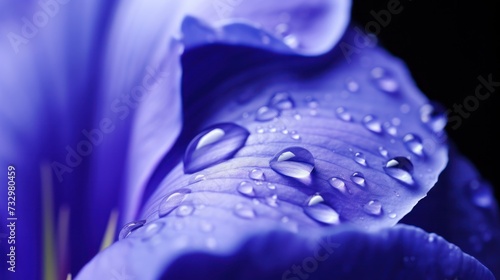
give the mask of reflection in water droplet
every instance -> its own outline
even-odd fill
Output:
[[[397,92],[399,89],[399,84],[393,74],[389,71],[385,69],[380,67],[375,67],[371,72],[373,80],[374,83],[377,88],[385,92],[393,94]]]
[[[377,120],[375,116],[371,115],[367,115],[362,119],[364,127],[370,131],[378,134],[382,133],[382,124]]]
[[[319,203],[311,206],[308,206],[304,207],[304,213],[314,220],[321,223],[330,225],[339,224],[340,222],[339,214],[332,208],[329,206],[323,203]]]
[[[130,222],[124,225],[121,230],[119,234],[119,240],[121,240],[129,236],[131,233],[139,228],[140,228],[147,222],[144,220],[139,220],[141,221],[136,221]]]
[[[369,214],[372,215],[380,215],[382,212],[382,205],[380,201],[376,200],[372,200],[363,206],[364,211]]]
[[[408,134],[404,136],[403,141],[407,149],[414,154],[419,156],[423,156],[424,154],[422,141],[420,137],[414,134]]]
[[[175,209],[185,200],[189,193],[191,193],[191,190],[187,189],[181,189],[177,191],[164,198],[160,203],[159,208],[159,216],[162,217],[167,215],[173,211]]]
[[[237,188],[238,192],[246,196],[253,197],[255,196],[255,192],[252,184],[244,181],[239,184]]]
[[[367,166],[367,164],[364,154],[360,152],[356,152],[358,153],[355,153],[354,158],[355,162],[356,162],[361,165],[363,166]]]
[[[238,125],[231,123],[221,123],[208,128],[200,133],[190,142],[184,156],[184,172],[188,174],[194,173],[224,161],[232,157],[239,149],[243,147],[250,133],[244,128]]]
[[[404,157],[395,157],[387,162],[384,168],[385,172],[390,176],[397,180],[409,185],[414,185],[414,180],[412,175],[413,173],[413,165],[410,160]]]
[[[478,180],[474,180],[469,183],[469,187],[472,201],[476,206],[484,208],[488,208],[492,206],[494,202],[493,193],[491,189],[487,185],[483,183]]]
[[[265,122],[270,121],[277,117],[278,117],[280,112],[277,109],[271,108],[267,106],[262,106],[262,107],[258,109],[256,115],[255,119],[260,122]]]
[[[345,182],[341,179],[337,177],[333,177],[328,180],[330,185],[331,186],[336,189],[345,194],[346,190]]]
[[[303,148],[299,147],[290,147],[283,150],[278,153],[271,159],[270,163],[270,167],[275,171],[281,174],[289,177],[298,178],[304,178],[308,177],[314,168],[314,158],[312,154],[307,150]]]
[[[256,169],[252,169],[249,173],[249,177],[254,180],[265,180],[265,176],[263,171],[261,169],[257,168]]]
[[[234,210],[234,212],[238,217],[246,219],[252,219],[256,217],[254,210],[250,207],[246,205],[240,203],[238,204],[237,204]]]
[[[273,95],[269,101],[269,106],[276,109],[281,110],[285,110],[292,109],[296,106],[293,100],[288,93],[284,92],[278,92]]]
[[[338,118],[344,121],[349,122],[352,120],[352,117],[350,113],[346,111],[347,110],[343,107],[338,107],[336,110],[336,114]]]
[[[356,172],[351,175],[351,181],[360,186],[364,187],[366,184],[365,178],[363,174],[359,172]]]

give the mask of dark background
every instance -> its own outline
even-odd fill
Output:
[[[403,9],[399,14],[393,15],[386,27],[382,27],[378,35],[379,41],[386,49],[406,62],[419,88],[430,98],[440,103],[447,109],[453,109],[453,104],[462,104],[465,98],[475,93],[475,88],[480,84],[477,78],[480,75],[486,78],[489,74],[493,75],[493,81],[500,82],[499,60],[500,44],[500,11],[495,4],[496,0],[488,1],[442,1],[399,0]],[[447,127],[449,137],[458,147],[476,166],[484,177],[495,186],[496,196],[500,199],[500,146],[500,137],[495,134],[500,122],[500,86],[487,99],[480,102],[478,109],[470,114],[457,129],[451,129],[451,121]],[[377,1],[354,1],[352,15],[354,22],[363,27],[374,18],[370,11],[378,12],[382,9],[386,10],[390,0]]]

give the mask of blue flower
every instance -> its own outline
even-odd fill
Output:
[[[237,0],[194,1],[113,1],[109,2],[46,0],[38,3],[8,6],[9,15],[0,17],[7,40],[0,45],[3,66],[0,78],[2,112],[0,122],[8,134],[0,140],[1,166],[15,168],[15,192],[2,192],[2,202],[15,195],[17,199],[14,215],[2,210],[0,218],[17,217],[16,223],[13,267],[17,272],[1,271],[25,279],[64,279],[69,272],[78,273],[77,279],[451,279],[494,279],[500,244],[498,210],[490,186],[445,137],[446,118],[442,110],[419,91],[404,64],[375,44],[375,39],[349,23],[350,2],[341,0],[293,1],[282,2]],[[110,246],[116,224],[125,225]]]

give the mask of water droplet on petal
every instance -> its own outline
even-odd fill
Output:
[[[399,84],[393,74],[389,71],[380,67],[375,67],[371,72],[375,86],[379,89],[385,92],[393,94],[397,92],[399,89]]]
[[[308,107],[312,109],[315,109],[319,107],[319,104],[317,100],[313,98],[308,98],[309,102],[308,100]]]
[[[231,123],[222,123],[213,126],[203,131],[194,138],[189,144],[184,157],[184,172],[189,174],[196,172],[224,161],[232,157],[237,151],[243,147],[250,133],[244,128],[238,125]]]
[[[206,180],[205,176],[202,174],[197,174],[193,176],[192,176],[189,182],[191,184]]]
[[[139,220],[141,221],[136,221],[130,222],[124,225],[121,230],[119,234],[119,240],[121,240],[127,237],[134,231],[142,227],[146,222],[145,220]]]
[[[240,203],[238,204],[237,204],[234,210],[234,213],[239,217],[246,219],[252,219],[256,217],[254,210],[250,207],[246,205]]]
[[[419,156],[423,156],[424,154],[422,141],[420,137],[414,134],[408,134],[404,136],[403,141],[407,149],[414,154]]]
[[[409,185],[413,185],[415,183],[412,175],[413,173],[413,165],[410,160],[404,157],[395,157],[387,162],[384,169],[387,174],[395,179],[400,181]]]
[[[441,133],[444,129],[447,123],[446,115],[443,108],[438,105],[426,104],[421,107],[420,112],[420,119],[432,132],[437,133]]]
[[[356,162],[361,165],[363,166],[367,166],[367,164],[364,154],[360,152],[356,152],[358,153],[355,153],[354,158],[355,162]]]
[[[304,178],[308,177],[314,168],[314,158],[312,154],[307,150],[303,148],[299,147],[290,147],[283,150],[278,153],[271,159],[270,163],[270,167],[276,172],[289,177],[298,178]]]
[[[255,196],[255,192],[252,184],[248,182],[242,182],[238,185],[237,189],[240,193],[246,196],[253,197]]]
[[[353,92],[353,93],[358,91],[359,89],[359,85],[356,81],[352,80],[348,80],[346,84],[346,88],[351,92]]]
[[[336,110],[336,114],[339,119],[344,121],[349,122],[352,120],[352,117],[350,113],[346,111],[347,110],[343,107],[338,107]]]
[[[281,110],[286,110],[291,109],[295,107],[295,104],[293,100],[288,93],[284,92],[279,92],[274,94],[271,98],[269,102],[269,106],[276,109]]]
[[[277,109],[271,108],[267,106],[263,106],[257,110],[256,116],[255,118],[257,121],[264,122],[270,121],[277,117],[278,117],[280,112]]]
[[[276,188],[276,186],[274,184],[270,183],[268,183],[267,186],[270,190],[275,190]]]
[[[146,240],[154,236],[155,235],[163,228],[164,224],[160,222],[153,222],[155,223],[151,223],[144,227],[143,240]]]
[[[469,185],[471,196],[472,201],[476,206],[484,208],[488,208],[492,206],[494,201],[493,194],[492,190],[486,185],[477,180],[473,180]]]
[[[372,132],[380,134],[382,131],[382,124],[372,115],[366,115],[363,119],[363,124],[365,128]]]
[[[180,217],[185,217],[191,215],[194,211],[194,206],[190,204],[185,204],[181,205],[177,208],[176,215]]]
[[[277,199],[278,201],[278,196],[275,194],[271,196],[265,198],[266,204],[272,207],[278,207],[278,204]]]
[[[312,196],[308,199],[307,206],[311,206],[324,202],[324,200],[322,196],[318,194],[316,194]]]
[[[345,194],[346,190],[345,182],[341,179],[337,177],[333,177],[328,180],[328,181],[330,185],[331,186],[336,189]]]
[[[380,215],[382,212],[382,205],[380,201],[376,200],[372,200],[363,206],[364,211],[369,214],[372,215]]]
[[[397,128],[390,123],[389,122],[385,122],[383,126],[384,126],[384,130],[390,135],[395,136],[397,135]]]
[[[393,213],[392,213],[388,215],[389,217],[389,218],[393,219],[397,217],[397,214]]]
[[[380,155],[382,155],[384,157],[388,157],[388,150],[381,146],[378,148]]]
[[[363,174],[359,172],[356,172],[351,175],[351,181],[358,185],[362,187],[364,187],[366,184],[365,178]]]
[[[200,224],[200,229],[204,232],[209,232],[213,231],[214,227],[211,223],[204,221],[203,220]]]
[[[257,168],[252,170],[249,173],[249,177],[254,180],[261,180],[259,181],[265,180],[265,176],[263,171],[260,169]]]
[[[304,207],[304,213],[314,220],[321,223],[330,225],[339,224],[340,222],[339,214],[332,208],[329,206],[323,203],[319,203],[311,206]]]
[[[160,203],[159,208],[159,216],[162,217],[167,215],[177,208],[186,198],[191,191],[192,190],[186,189],[181,189],[177,191],[164,198]]]
[[[292,131],[290,135],[291,138],[295,140],[301,140],[301,136],[295,131]]]
[[[284,43],[290,47],[290,48],[295,49],[299,47],[299,41],[296,35],[291,34],[286,36],[283,39]]]

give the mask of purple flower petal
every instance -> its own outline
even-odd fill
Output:
[[[500,258],[500,224],[498,206],[493,194],[493,190],[490,184],[484,180],[472,164],[459,153],[455,147],[450,150],[450,163],[441,175],[437,184],[421,202],[404,218],[403,222],[421,227],[428,231],[435,232],[441,235],[458,246],[465,252],[475,257],[485,265],[500,278],[500,273],[498,262]]]

